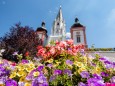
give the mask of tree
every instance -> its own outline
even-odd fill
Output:
[[[4,54],[3,52],[3,58],[11,60],[16,60],[16,61],[18,60],[14,57],[13,56],[12,54],[15,52],[18,52],[18,54],[23,54],[23,57],[27,51],[28,53],[29,51],[29,55],[31,56],[35,56],[37,51],[36,48],[39,44],[38,40],[39,40],[36,36],[35,31],[31,28],[27,26],[23,26],[25,27],[21,26],[21,24],[19,23],[14,26],[10,28],[10,32],[5,34],[5,36],[3,37],[1,37],[0,42],[0,47],[5,49],[6,50]]]

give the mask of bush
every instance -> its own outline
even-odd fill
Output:
[[[4,37],[1,37],[0,44],[1,48],[6,50],[5,51],[3,54],[3,58],[10,60],[18,61],[18,60],[15,56],[11,55],[15,52],[18,52],[18,54],[23,54],[23,57],[27,51],[28,53],[29,51],[30,56],[35,56],[36,54],[37,49],[36,48],[39,44],[38,40],[40,40],[36,38],[35,31],[31,28],[27,26],[24,27],[20,25],[22,24],[19,23],[14,26],[10,28],[10,32],[6,33]]]

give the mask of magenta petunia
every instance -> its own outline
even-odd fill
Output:
[[[9,79],[8,79],[5,84],[7,86],[18,86],[17,82],[15,80]]]
[[[58,75],[62,74],[62,70],[57,69],[55,70],[54,71],[54,75]]]

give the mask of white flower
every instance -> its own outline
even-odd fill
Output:
[[[6,49],[2,49],[1,48],[0,53],[3,53],[5,50]]]

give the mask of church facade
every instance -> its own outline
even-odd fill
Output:
[[[39,40],[41,44],[41,45],[46,46],[44,45],[50,44],[51,41],[56,41],[56,40],[60,41],[64,41],[70,39],[73,39],[75,45],[80,44],[82,44],[86,46],[87,47],[86,32],[86,27],[79,23],[79,22],[78,18],[75,18],[75,22],[70,28],[70,33],[69,31],[70,35],[70,36],[69,38],[65,35],[67,34],[66,32],[66,28],[65,21],[62,14],[62,9],[60,6],[59,11],[56,18],[53,23],[51,31],[51,33],[48,37],[47,35],[47,31],[48,32],[45,26],[45,22],[42,22],[42,23],[41,27],[37,28],[36,33],[40,40]]]

